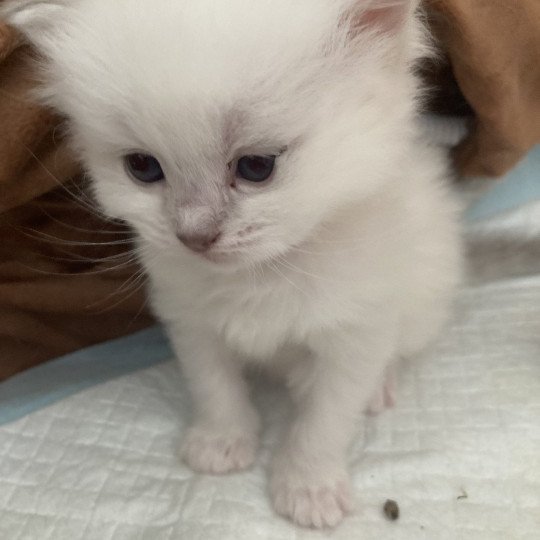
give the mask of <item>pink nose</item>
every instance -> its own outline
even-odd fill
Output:
[[[218,239],[221,234],[214,231],[210,233],[178,233],[177,236],[184,245],[193,251],[199,253],[206,252]]]

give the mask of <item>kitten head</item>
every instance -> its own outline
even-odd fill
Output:
[[[174,254],[245,264],[271,259],[301,244],[338,211],[371,195],[389,180],[388,171],[405,151],[416,89],[410,70],[421,42],[413,14],[416,0],[193,0],[33,0],[4,3],[0,13],[21,29],[43,54],[44,83],[39,97],[68,117],[70,136],[93,180],[97,198],[107,213],[130,223],[146,243]]]

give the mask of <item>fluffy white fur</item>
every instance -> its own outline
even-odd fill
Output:
[[[460,272],[461,261],[455,205],[445,185],[446,159],[421,139],[415,120],[419,90],[412,68],[423,47],[420,26],[411,0],[74,0],[65,2],[9,2],[3,12],[44,51],[42,99],[68,116],[72,140],[93,178],[97,198],[109,215],[126,220],[138,234],[143,262],[150,277],[152,306],[165,324],[191,386],[195,415],[183,444],[183,457],[197,472],[224,473],[250,466],[255,458],[259,423],[241,372],[245,363],[255,362],[283,373],[296,405],[295,415],[271,468],[270,488],[275,510],[304,526],[335,526],[352,507],[345,455],[361,413],[372,397],[380,405],[385,371],[400,357],[415,354],[434,338],[445,318]],[[284,149],[271,182],[252,186],[239,180],[233,188],[228,163],[241,155],[277,153]],[[125,171],[121,157],[136,149],[157,155],[166,174],[166,182],[145,186],[135,183]],[[195,254],[179,242],[176,234],[204,229],[210,221],[222,236],[205,254]]]

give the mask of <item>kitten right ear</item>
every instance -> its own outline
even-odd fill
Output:
[[[418,6],[418,0],[355,0],[350,14],[353,29],[369,28],[380,31],[387,34],[396,34],[400,31]]]
[[[46,41],[54,27],[59,14],[69,5],[77,0],[9,0],[0,4],[0,16],[5,22],[19,31],[30,43],[34,44],[39,48],[42,43]]]

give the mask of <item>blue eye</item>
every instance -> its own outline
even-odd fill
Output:
[[[241,178],[250,182],[258,183],[267,180],[272,174],[275,168],[276,156],[264,156],[248,155],[239,159],[237,163],[236,175]]]
[[[138,181],[149,184],[158,182],[166,178],[158,160],[154,157],[152,155],[140,153],[134,153],[126,156],[124,158],[125,165],[129,173]]]

